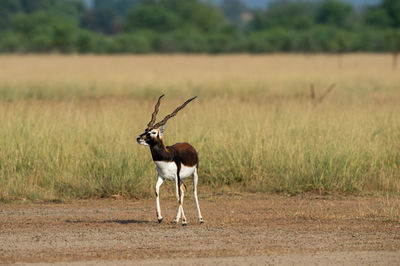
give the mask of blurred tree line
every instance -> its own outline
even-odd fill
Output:
[[[250,10],[239,0],[223,0],[219,6],[213,5],[208,1],[193,0],[93,0],[89,7],[80,0],[0,0],[0,52],[26,53],[30,52],[41,53],[55,52],[68,53],[148,53],[152,52],[165,53],[173,52],[196,53],[218,53],[241,52],[261,53],[268,52],[320,52],[341,53],[357,51],[390,51],[397,55],[400,48],[400,0],[382,0],[379,5],[368,7],[360,11],[340,0],[305,1],[275,0],[264,10]]]

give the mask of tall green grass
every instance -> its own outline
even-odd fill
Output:
[[[51,200],[98,197],[109,197],[116,194],[134,198],[143,198],[152,196],[156,173],[148,148],[137,144],[136,137],[142,132],[150,118],[157,96],[162,92],[167,94],[161,106],[159,120],[193,94],[200,97],[168,122],[165,138],[167,144],[183,141],[189,142],[198,149],[200,160],[199,171],[201,191],[227,191],[276,192],[293,194],[311,191],[320,193],[383,194],[400,194],[400,86],[395,82],[376,79],[363,85],[353,84],[350,78],[338,83],[334,91],[318,104],[314,104],[309,94],[309,80],[300,78],[298,84],[292,79],[277,89],[267,84],[239,82],[235,85],[226,81],[203,84],[170,85],[167,89],[159,86],[126,87],[116,90],[108,85],[100,86],[96,89],[84,86],[68,89],[69,85],[47,86],[4,85],[0,90],[0,201],[7,201],[19,199],[40,200]]]

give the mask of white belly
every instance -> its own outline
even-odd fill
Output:
[[[156,169],[158,173],[162,178],[173,181],[176,179],[177,167],[175,163],[174,162],[154,161],[156,165]],[[192,175],[196,169],[196,165],[194,166],[189,167],[182,164],[181,163],[181,167],[179,175],[181,179],[184,179]]]

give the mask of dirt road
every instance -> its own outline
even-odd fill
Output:
[[[148,265],[156,263],[175,264],[178,260],[186,264],[207,265],[270,264],[291,265],[299,262],[323,264],[347,264],[400,265],[400,199],[337,197],[322,197],[313,195],[289,197],[272,195],[231,195],[207,196],[199,199],[206,224],[198,225],[193,197],[189,196],[184,205],[189,224],[185,227],[171,223],[177,212],[175,200],[171,197],[161,199],[164,220],[160,225],[156,221],[154,199],[134,202],[127,200],[93,200],[56,204],[49,203],[35,204],[0,204],[0,263],[35,263],[41,265],[46,262],[56,262],[71,265],[90,264],[94,262],[106,264],[133,264]]]

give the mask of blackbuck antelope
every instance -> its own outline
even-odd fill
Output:
[[[179,203],[178,211],[175,222],[178,223],[182,216],[182,225],[187,225],[186,218],[182,207],[183,203],[185,188],[182,180],[188,177],[192,176],[193,180],[194,193],[194,197],[198,213],[199,222],[202,223],[204,222],[201,214],[197,194],[198,172],[198,157],[197,152],[189,143],[177,143],[171,146],[166,146],[163,137],[167,121],[174,116],[190,102],[197,97],[190,98],[161,121],[155,124],[154,125],[160,104],[161,98],[165,95],[161,95],[156,103],[155,108],[150,121],[147,125],[147,127],[143,133],[137,137],[137,143],[151,147],[149,148],[158,173],[158,178],[155,186],[157,218],[160,224],[162,220],[159,198],[159,191],[160,187],[165,180],[175,181],[176,185],[176,196]]]

